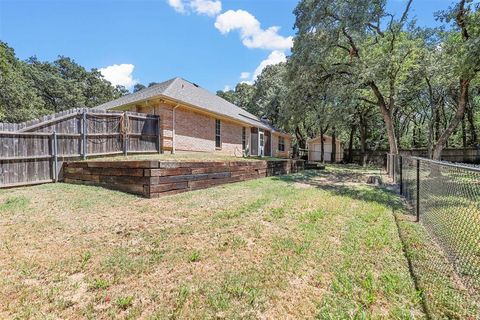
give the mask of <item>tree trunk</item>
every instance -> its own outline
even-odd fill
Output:
[[[366,165],[366,147],[367,131],[367,127],[366,120],[364,116],[360,115],[360,124],[359,128],[360,138],[361,161],[361,165],[364,166]]]
[[[441,123],[440,115],[440,111],[438,107],[438,105],[435,109],[435,122],[434,141],[436,141],[439,139],[440,133],[440,121]]]
[[[477,146],[478,144],[478,139],[474,118],[474,112],[473,107],[471,103],[468,103],[468,106],[466,111],[467,113],[467,119],[469,124],[470,138],[470,145],[473,146]]]
[[[463,120],[465,112],[468,99],[470,80],[466,79],[460,79],[460,94],[457,109],[455,115],[446,129],[442,134],[436,143],[433,153],[433,159],[440,160],[442,152],[449,138],[462,120]]]
[[[412,144],[413,148],[416,148],[417,146],[417,138],[416,133],[417,135],[417,131],[416,129],[417,125],[415,122],[413,127],[412,134]]]
[[[347,163],[351,163],[353,160],[353,153],[352,155],[353,149],[353,142],[356,129],[356,125],[353,124],[351,128],[349,139],[348,154],[348,156],[346,160]]]
[[[434,94],[432,86],[428,77],[426,77],[426,82],[428,87],[429,95],[429,102],[431,113],[431,117],[432,117],[428,127],[429,131],[428,132],[428,157],[432,159],[433,153],[433,141],[437,139],[435,129],[436,131],[436,126],[438,123],[438,114],[434,98]]]
[[[387,106],[386,102],[382,94],[376,85],[373,81],[368,83],[375,95],[377,99],[377,104],[383,117],[388,138],[389,145],[389,149],[391,154],[398,154],[398,150],[396,138],[395,130],[393,122],[392,117],[393,97],[390,102],[390,106]]]
[[[332,144],[331,161],[332,163],[336,163],[336,130],[334,126],[332,129]]]
[[[322,126],[320,129],[320,142],[321,148],[320,153],[320,160],[323,164],[324,162],[324,130]]]
[[[302,134],[299,127],[297,125],[295,129],[295,134],[298,142],[299,148],[305,149],[305,139]]]

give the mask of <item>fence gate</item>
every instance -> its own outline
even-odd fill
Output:
[[[128,112],[111,112],[83,108],[66,111],[31,121],[18,124],[0,123],[0,188],[42,183],[57,181],[62,178],[62,165],[64,160],[85,159],[89,157],[141,153],[157,153],[161,151],[160,121],[159,116]]]

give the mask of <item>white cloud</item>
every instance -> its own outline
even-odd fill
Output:
[[[279,27],[274,26],[267,29],[251,37],[247,38],[243,40],[244,45],[249,48],[258,48],[274,50],[283,50],[290,49],[293,45],[293,37],[284,37],[278,34]]]
[[[99,71],[105,78],[107,80],[112,83],[113,86],[120,85],[124,86],[128,89],[132,88],[139,81],[134,79],[132,74],[135,66],[132,64],[113,64],[115,65],[108,66],[104,68],[100,68]]]
[[[220,13],[222,9],[222,4],[220,0],[168,0],[168,4],[176,11],[182,13],[193,12],[201,15],[214,16]]]
[[[222,9],[222,4],[220,0],[192,0],[190,4],[191,7],[193,11],[199,14],[203,14],[209,16],[214,16],[220,13]]]
[[[254,81],[252,80],[246,80],[242,81],[239,83],[244,84],[253,85],[254,83]]]
[[[218,16],[214,25],[222,34],[225,34],[236,29],[240,30],[241,37],[247,37],[253,34],[255,34],[261,31],[260,22],[252,15],[248,12],[244,10],[238,10],[236,11],[230,10]]]
[[[258,67],[254,71],[252,79],[255,80],[261,73],[263,69],[269,65],[272,65],[287,61],[286,60],[286,56],[285,53],[281,51],[275,50],[276,51],[272,51],[266,59],[262,61],[261,62]]]
[[[241,80],[244,80],[250,78],[251,73],[249,72],[241,72],[240,77]]]
[[[215,26],[223,35],[238,29],[242,43],[249,48],[258,48],[272,50],[286,50],[291,48],[293,44],[293,40],[292,36],[284,37],[278,34],[280,28],[276,26],[271,27],[265,30],[261,28],[260,22],[251,14],[247,11],[243,10],[230,10],[217,16]]]
[[[242,72],[240,75],[241,83],[245,83],[251,85],[253,85],[255,81],[261,73],[265,67],[283,62],[286,62],[286,56],[284,52],[285,51],[275,50],[270,53],[266,59],[262,60],[253,73],[247,72]]]
[[[178,12],[183,13],[185,12],[185,6],[183,2],[183,0],[168,0],[168,4],[173,8],[174,8],[174,10]]]
[[[229,85],[225,85],[223,89],[224,92],[229,91],[231,90],[231,86]]]
[[[221,0],[168,0],[168,2],[176,11],[184,13],[189,12],[193,12],[210,16],[216,16],[216,20],[214,24],[215,28],[223,34],[227,34],[234,31],[238,31],[243,45],[249,48],[255,48],[269,50],[271,51],[267,58],[263,60],[253,72],[241,72],[240,77],[241,83],[253,84],[262,71],[266,66],[286,61],[286,51],[291,49],[293,45],[293,36],[285,37],[279,34],[280,27],[276,26],[272,26],[266,29],[262,29],[261,25],[257,18],[249,12],[245,10],[229,10],[221,14],[222,6]],[[232,90],[230,86],[225,85],[224,91]]]

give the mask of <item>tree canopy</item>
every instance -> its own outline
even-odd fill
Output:
[[[294,11],[296,33],[291,54],[286,62],[265,67],[253,83],[239,82],[233,90],[217,91],[218,95],[295,136],[295,144],[303,149],[308,138],[324,134],[333,135],[344,141],[348,149],[359,148],[364,154],[369,150],[388,149],[392,154],[406,148],[427,148],[431,157],[439,159],[444,147],[479,147],[480,101],[480,2],[472,0],[452,0],[451,6],[435,14],[443,26],[436,28],[419,28],[410,13],[413,0],[407,0],[402,11],[396,15],[387,10],[387,0],[300,0]],[[60,56],[53,62],[40,61],[35,57],[20,61],[6,43],[0,42],[0,121],[17,122],[76,107],[92,107],[128,93],[125,88],[112,86],[96,69],[87,70],[68,57]],[[148,88],[141,84],[135,84],[134,92]]]
[[[299,146],[303,146],[307,138],[326,133],[337,133],[352,149],[355,145],[362,150],[388,148],[391,153],[398,153],[399,148],[429,148],[431,157],[439,159],[444,146],[465,147],[479,145],[477,130],[479,124],[480,22],[480,4],[471,0],[458,0],[450,7],[436,14],[436,18],[444,24],[439,28],[419,28],[410,16],[412,0],[407,1],[400,15],[387,12],[387,0],[301,0],[294,11],[296,34],[291,54],[286,63],[265,68],[251,87],[254,92],[250,100],[241,104],[259,116],[267,116],[277,125],[296,135]],[[234,102],[237,91],[232,91],[227,98]]]
[[[36,118],[40,116],[73,108],[86,107],[93,107],[116,98],[128,92],[125,88],[115,88],[107,81],[103,77],[98,70],[94,69],[89,71],[78,64],[72,59],[61,55],[54,62],[41,62],[34,56],[25,61],[19,60],[15,55],[15,51],[4,42],[0,42],[0,121],[7,122],[20,122]]]

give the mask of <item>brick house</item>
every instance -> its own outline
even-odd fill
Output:
[[[96,109],[133,111],[143,113],[155,114],[160,116],[161,143],[162,151],[169,151],[173,153],[177,151],[192,151],[217,153],[240,156],[245,152],[254,156],[260,155],[289,158],[292,136],[275,129],[270,124],[216,95],[204,89],[193,83],[177,77],[150,87],[98,106]]]

